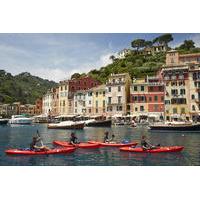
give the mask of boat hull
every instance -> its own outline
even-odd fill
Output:
[[[110,120],[104,120],[102,121],[97,121],[91,122],[87,124],[86,125],[86,126],[91,127],[111,127],[112,123],[112,121]]]
[[[78,124],[68,125],[58,125],[60,126],[56,125],[52,125],[54,124],[48,125],[48,129],[83,129],[85,125],[84,124],[83,122],[82,124]]]
[[[4,125],[8,124],[8,121],[10,120],[8,120],[4,119],[6,120],[0,120],[0,125]]]
[[[159,125],[155,126],[157,125],[150,126],[150,130],[165,131],[200,131],[200,124],[196,124],[194,125]]]

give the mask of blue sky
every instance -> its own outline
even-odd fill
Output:
[[[97,69],[110,63],[109,56],[125,48],[131,47],[130,46],[131,41],[137,38],[143,38],[147,40],[150,40],[161,34],[126,33],[96,34],[71,34],[20,34],[11,34],[0,34],[0,68],[12,73],[14,75],[26,71],[43,78],[56,81],[62,80],[69,77],[76,72],[87,72],[92,69],[97,68]],[[192,34],[189,33],[185,34],[173,34],[174,41],[170,43],[171,48],[180,44],[186,39],[194,39],[196,46],[200,46],[200,34]]]

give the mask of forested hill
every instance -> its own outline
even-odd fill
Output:
[[[16,101],[19,101],[24,104],[28,103],[33,104],[35,104],[35,100],[39,97],[40,97],[49,89],[57,85],[58,84],[52,81],[46,80],[45,80],[36,76],[32,76],[31,74],[26,72],[19,74],[15,76],[3,70],[0,70],[0,103],[12,103]]]

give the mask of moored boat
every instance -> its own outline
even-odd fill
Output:
[[[167,123],[165,124],[157,124],[149,126],[150,130],[166,131],[200,131],[200,123],[195,124],[189,123]]]
[[[87,123],[86,126],[91,127],[111,127],[112,123],[112,120],[108,119],[106,120],[97,120],[90,122]]]
[[[85,123],[81,122],[65,121],[61,121],[63,122],[55,123],[48,124],[48,129],[83,129],[85,125]]]
[[[3,118],[0,117],[0,125],[6,125],[8,123],[9,119]]]
[[[9,121],[10,124],[13,124],[26,125],[32,124],[32,118],[26,117],[23,115],[13,115]]]

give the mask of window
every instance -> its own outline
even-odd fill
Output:
[[[98,97],[98,92],[96,92],[96,97]]]
[[[105,96],[105,91],[103,91],[103,96]]]
[[[96,107],[98,107],[98,101],[96,99]]]
[[[185,95],[185,89],[180,89],[180,95]]]
[[[185,108],[181,108],[181,114],[185,114]]]
[[[77,107],[77,102],[75,102],[75,107]]]
[[[158,101],[158,96],[154,96],[154,101],[158,102],[156,101]]]
[[[140,111],[144,111],[144,106],[140,106]]]
[[[65,106],[65,101],[63,101],[63,106]]]
[[[111,92],[111,87],[108,87],[108,92]]]
[[[172,99],[171,100],[171,104],[187,104],[186,98],[174,98]]]
[[[91,108],[90,107],[88,111],[89,111],[90,114],[91,112]]]
[[[171,91],[171,95],[174,95],[172,96],[178,95],[178,90],[176,89],[172,89]]]
[[[190,96],[192,97],[190,98],[195,99],[195,95],[194,94]]]
[[[61,85],[61,90],[62,92],[63,88]]]
[[[170,120],[169,116],[167,116],[166,119],[168,122]]]
[[[134,86],[134,91],[137,91],[137,86]]]
[[[120,96],[118,96],[118,104],[122,103],[121,102],[122,97]]]
[[[164,102],[164,96],[161,96],[161,102]]]
[[[83,107],[85,107],[85,101],[83,101]]]
[[[122,111],[122,106],[117,106],[117,111]]]
[[[121,90],[121,86],[118,86],[118,92],[122,91]]]
[[[105,100],[103,100],[103,107],[105,107]]]
[[[158,110],[158,105],[156,105],[158,104],[154,105],[154,111],[157,112]]]
[[[108,97],[108,103],[111,104],[112,97]]]
[[[151,102],[152,101],[152,97],[149,97],[149,102]]]
[[[67,86],[65,84],[65,90],[67,90]]]
[[[98,108],[96,108],[96,113],[98,113]]]
[[[77,109],[75,109],[75,113],[77,113]]]
[[[91,100],[89,100],[89,104],[91,104]]]
[[[158,89],[161,93],[162,90],[163,92],[164,90],[163,86],[159,86]]]
[[[192,110],[195,111],[195,107],[196,106],[192,105]]]
[[[115,79],[113,79],[113,83],[115,83]]]
[[[138,98],[136,97],[138,96],[133,96],[133,101],[136,102]]]
[[[153,87],[151,85],[149,88],[149,91],[153,91]]]
[[[177,108],[173,108],[173,114],[177,114]]]
[[[136,113],[138,110],[138,108],[136,106],[135,109]]]
[[[141,86],[141,91],[144,91],[144,86]]]

